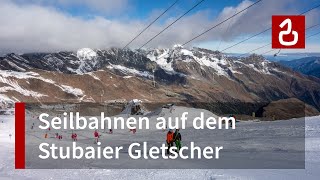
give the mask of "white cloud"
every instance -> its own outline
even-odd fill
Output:
[[[116,20],[110,20],[99,16],[89,19],[85,19],[78,17],[73,17],[50,6],[41,5],[43,0],[30,0],[38,3],[23,4],[18,5],[16,1],[26,1],[24,0],[14,0],[16,3],[12,1],[0,0],[0,53],[6,53],[13,52],[17,53],[34,52],[48,52],[66,50],[74,50],[85,47],[104,49],[113,46],[123,47],[129,41],[148,24],[148,22],[135,20],[126,21]],[[230,24],[230,30],[226,31],[228,23],[206,34],[189,45],[191,45],[206,41],[208,42],[218,40],[222,37],[226,41],[234,40],[237,37],[258,32],[270,26],[272,14],[295,13],[298,11],[287,7],[290,3],[296,2],[297,4],[298,0],[288,0],[284,1],[274,0],[268,0],[235,18]],[[207,10],[199,11],[183,18],[149,44],[148,47],[170,46],[176,43],[183,43],[224,19],[230,16],[251,4],[252,2],[245,0],[235,7],[226,7],[216,18],[211,19]],[[132,44],[131,47],[138,47],[177,18],[178,17],[171,17],[162,24],[155,24]],[[65,0],[66,5],[72,5],[72,3],[91,3],[91,7],[98,7],[99,3],[111,3],[111,1],[93,0],[95,1],[83,0],[75,1],[77,0]],[[319,11],[313,11],[308,17],[308,23],[319,21]],[[126,6],[127,1],[121,0],[117,6],[121,7]],[[105,8],[107,4],[103,5],[99,4]]]
[[[121,23],[116,21],[112,21],[99,17],[88,20],[72,17],[59,12],[54,9],[46,8],[36,5],[18,6],[15,4],[2,2],[0,5],[0,23],[2,24],[0,28],[0,47],[1,51],[10,52],[54,51],[63,50],[74,50],[81,47],[85,47],[102,48],[115,45],[120,45],[127,41],[132,36],[128,29],[137,28],[139,24],[137,23]]]

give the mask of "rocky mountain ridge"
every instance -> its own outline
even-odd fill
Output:
[[[249,57],[240,59],[235,57],[230,57],[219,52],[200,48],[194,48],[188,49],[177,45],[170,49],[158,49],[136,50],[112,48],[104,50],[94,50],[87,48],[81,49],[76,52],[41,53],[32,53],[19,55],[15,54],[10,54],[0,58],[0,95],[3,102],[26,101],[54,102],[61,101],[81,102],[85,101],[96,102],[107,102],[119,100],[142,99],[148,102],[182,102],[193,106],[202,103],[209,104],[214,102],[235,103],[266,103],[280,99],[295,98],[320,109],[320,80],[303,75],[281,65],[267,60],[261,56],[253,55]]]

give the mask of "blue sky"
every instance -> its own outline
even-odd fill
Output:
[[[126,12],[121,14],[111,15],[105,16],[108,18],[116,18],[128,16],[132,18],[144,20],[143,19],[148,19],[151,13],[156,10],[161,10],[165,9],[175,2],[175,0],[157,0],[153,1],[147,0],[131,0]],[[198,6],[194,12],[201,10],[208,10],[212,11],[212,15],[217,15],[224,7],[229,6],[233,6],[238,4],[243,0],[227,0],[223,1],[219,0],[207,0],[201,4],[203,5]],[[93,11],[85,5],[80,5],[68,7],[64,6],[61,6],[61,4],[56,4],[56,7],[62,9],[67,12],[73,15],[86,17],[93,14],[101,15],[105,15],[104,12],[95,12]],[[174,15],[178,14],[177,10],[181,12],[192,6],[198,1],[194,0],[180,0],[174,7],[173,11],[168,12],[169,14]]]
[[[148,0],[130,0],[125,8],[124,7],[125,11],[120,13],[113,13],[109,14],[108,11],[98,11],[89,7],[86,3],[81,3],[71,6],[66,6],[60,3],[49,3],[56,8],[69,14],[73,16],[79,16],[85,18],[95,16],[103,16],[110,19],[124,18],[139,19],[141,20],[148,19],[153,12],[163,10],[170,6],[176,0],[156,0],[152,1]],[[232,6],[236,6],[244,0],[206,0],[192,12],[190,14],[200,11],[206,10],[209,11],[211,16],[216,16],[226,7]],[[319,0],[309,0],[305,1],[303,0],[299,0],[302,2],[296,3],[291,3],[289,0],[286,6],[291,9],[294,9],[297,13],[302,12],[307,9],[312,7],[320,3]],[[167,13],[170,15],[178,15],[194,5],[199,0],[179,0],[178,2],[172,10]]]
[[[175,0],[119,0],[115,1],[110,0],[4,0],[0,2],[0,24],[0,41],[9,43],[0,46],[0,52],[9,52],[16,51],[20,52],[72,50],[83,47],[100,48],[106,48],[112,46],[122,46],[128,42],[142,29],[165,9],[171,5]],[[271,16],[275,14],[298,14],[314,6],[320,4],[320,0],[264,0],[249,10],[234,18],[189,44],[189,46],[199,46],[215,50],[224,48],[271,26]],[[206,0],[177,23],[151,42],[147,47],[168,47],[174,44],[181,44],[246,7],[255,1],[245,0]],[[131,48],[137,48],[178,17],[200,0],[180,0],[177,4],[145,33],[130,45]],[[243,53],[271,41],[270,32],[266,33],[227,51],[234,53]],[[313,52],[319,50],[320,35],[307,39],[307,48],[298,52]],[[307,26],[311,26],[320,22],[320,8],[312,11],[306,15]],[[320,25],[307,32],[307,36],[320,31]]]

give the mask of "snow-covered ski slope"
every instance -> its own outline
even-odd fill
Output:
[[[106,169],[99,169],[63,170],[50,170],[46,169],[40,170],[33,169],[19,170],[14,170],[14,120],[14,116],[10,115],[0,116],[0,120],[4,122],[0,124],[0,179],[89,179],[162,179],[168,177],[174,177],[174,179],[317,179],[320,175],[319,169],[320,167],[320,116],[314,117],[307,117],[306,122],[306,168],[299,170],[286,170],[284,169],[280,170],[274,169],[270,170],[260,169],[241,169],[236,170],[226,169],[195,170],[189,169],[185,170],[163,169],[146,169],[118,170],[114,169],[110,170]],[[292,123],[293,126],[297,120],[291,120],[287,121],[265,122],[240,122],[236,125],[250,127],[254,129],[264,126],[268,123],[271,127],[273,123]],[[141,130],[134,136],[127,136],[130,132],[114,132],[112,139],[123,138],[125,136],[129,138],[142,138],[147,131]],[[149,136],[153,134],[154,138],[162,133],[165,138],[165,132],[158,131],[157,133],[145,134]],[[186,128],[185,132],[181,131],[183,138],[188,138],[189,135]],[[166,111],[158,111],[156,115],[162,115],[166,116]],[[107,135],[103,135],[107,144]],[[12,138],[10,140],[9,133],[13,134]],[[89,137],[93,132],[88,133]],[[290,132],[282,132],[290,134],[291,133]],[[234,137],[230,136],[230,140]],[[270,139],[270,141],[274,141],[274,139]],[[228,141],[228,136],[225,137]]]

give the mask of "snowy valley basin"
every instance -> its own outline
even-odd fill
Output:
[[[191,155],[191,144],[198,147],[202,151],[207,147],[223,147],[219,153],[219,158],[206,159],[204,156],[184,159],[180,157],[173,159],[160,156],[156,159],[150,158],[145,158],[145,155],[150,156],[149,152],[151,147],[158,147],[159,149],[166,146],[166,135],[169,129],[155,129],[156,117],[174,118],[181,117],[184,112],[188,112],[188,118],[193,119],[200,116],[202,112],[205,117],[218,117],[208,110],[176,106],[169,108],[164,107],[138,115],[132,115],[126,112],[126,108],[119,113],[115,113],[111,116],[136,117],[144,116],[149,118],[150,129],[137,129],[133,134],[132,129],[113,129],[112,134],[109,129],[99,129],[99,144],[95,143],[94,130],[88,129],[75,130],[67,129],[63,129],[59,130],[50,128],[45,130],[39,128],[41,121],[39,121],[38,116],[41,112],[47,112],[54,113],[58,116],[63,114],[67,109],[72,110],[75,106],[56,107],[48,106],[47,107],[34,109],[29,107],[27,112],[26,131],[26,168],[31,169],[169,169],[263,169],[305,169],[305,118],[292,119],[287,121],[260,121],[256,120],[244,121],[238,120],[235,129],[217,129],[213,130],[207,128],[199,130],[193,128],[192,123],[187,123],[186,128],[180,130],[182,137],[182,147],[186,147],[184,155]],[[100,158],[89,159],[85,158],[77,159],[65,159],[59,158],[55,159],[51,157],[44,159],[38,158],[45,153],[38,148],[41,143],[47,143],[49,148],[53,143],[58,147],[56,153],[67,154],[67,146],[72,151],[73,140],[71,136],[75,133],[78,135],[76,144],[82,148],[91,147],[96,154],[99,148],[103,148],[108,147],[114,149],[117,147],[123,147],[118,153],[118,158]],[[134,154],[141,153],[141,157],[135,159],[130,156],[130,152]],[[61,139],[56,138],[57,134],[61,135]],[[142,145],[132,147],[134,143]],[[196,155],[199,150],[195,150]]]

